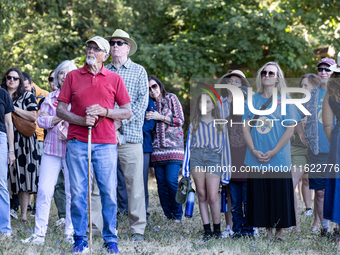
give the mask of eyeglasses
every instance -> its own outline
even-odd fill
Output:
[[[157,84],[154,84],[149,87],[149,91],[154,90],[155,90],[159,87],[158,86]]]
[[[124,41],[111,41],[109,42],[110,46],[113,46],[117,43],[118,46],[122,46],[124,44],[128,45],[130,44]]]
[[[16,81],[20,79],[19,77],[11,76],[7,75],[6,78],[9,82],[12,78],[15,82]]]
[[[49,77],[48,80],[49,82],[53,82],[54,81],[54,77]]]
[[[92,49],[95,51],[93,52],[98,52],[103,51],[105,54],[106,52],[98,47],[93,46],[89,45],[88,46],[87,44],[86,49],[90,51]]]
[[[328,68],[324,68],[320,67],[316,70],[319,72],[323,72],[323,71],[327,72],[331,72],[332,71]]]
[[[263,70],[262,72],[261,70],[261,77],[266,77],[268,73],[269,78],[270,77],[274,77],[275,76],[275,72],[271,71],[267,71],[269,72]]]
[[[232,84],[233,83],[240,84],[241,82],[241,80],[239,79],[234,80],[230,78],[230,79],[227,80],[227,84]]]

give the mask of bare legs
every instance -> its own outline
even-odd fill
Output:
[[[215,224],[220,224],[220,206],[218,196],[218,194],[220,179],[218,175],[214,174],[199,172],[192,171],[197,191],[199,203],[199,207],[203,224],[209,224],[209,211],[208,206],[210,206],[213,222]]]
[[[27,222],[27,210],[28,204],[30,197],[29,192],[23,191],[25,192],[22,192],[18,193],[18,196],[21,209],[21,218],[24,223]]]
[[[324,194],[324,190],[315,190],[314,210],[315,214],[313,215],[315,216],[313,226],[318,228],[319,226],[320,220],[322,221],[326,220],[323,217],[323,212]]]
[[[231,197],[229,189],[229,184],[226,189],[228,201],[228,204],[227,213],[224,214],[225,216],[226,225],[228,226],[229,224],[231,231],[233,226],[233,225],[231,209]]]
[[[292,175],[293,179],[294,199],[294,205],[296,221],[296,228],[298,232],[300,229],[297,217],[297,196],[295,190],[298,184],[299,184],[299,180],[302,179],[302,189],[301,187],[303,197],[305,204],[306,208],[310,208],[311,198],[311,192],[309,189],[308,175],[304,173],[304,169],[302,168],[297,168],[295,167],[291,170],[293,170]]]
[[[275,237],[280,238],[282,238],[283,230],[283,228],[276,228]],[[272,228],[266,228],[267,233],[267,237],[272,238],[273,238]]]

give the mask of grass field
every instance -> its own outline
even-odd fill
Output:
[[[301,225],[301,233],[292,232],[292,233],[285,232],[284,237],[285,241],[282,243],[273,243],[263,238],[265,235],[265,229],[260,229],[260,237],[254,240],[248,239],[243,239],[233,240],[229,239],[211,240],[207,242],[202,242],[202,226],[196,198],[194,217],[190,219],[184,218],[181,224],[175,224],[167,221],[161,209],[156,189],[156,185],[154,179],[149,180],[150,198],[149,212],[151,213],[145,232],[145,242],[137,243],[129,240],[128,221],[125,217],[119,218],[118,246],[122,254],[231,254],[335,254],[339,254],[338,249],[332,241],[311,233],[312,217],[303,215],[304,205],[300,200],[299,203],[298,219]],[[49,225],[44,246],[31,246],[20,243],[20,240],[28,237],[33,234],[34,226],[34,218],[29,216],[29,224],[23,225],[20,220],[12,219],[13,238],[5,239],[0,240],[0,254],[23,254],[27,255],[34,254],[69,254],[72,246],[63,240],[63,229],[55,227],[54,223],[58,220],[57,215],[57,211],[54,202],[52,202]],[[93,236],[93,250],[92,254],[102,254],[102,247],[103,241],[99,233]],[[222,229],[226,228],[224,218],[221,223]]]

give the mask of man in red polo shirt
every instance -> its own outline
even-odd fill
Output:
[[[103,208],[102,212],[104,224],[103,234],[104,246],[107,252],[111,254],[120,252],[117,247],[116,222],[117,201],[116,197],[117,173],[117,150],[114,120],[129,119],[132,114],[129,97],[124,82],[120,76],[105,69],[103,64],[109,56],[110,45],[104,38],[96,36],[86,42],[86,63],[82,68],[69,72],[67,76],[58,98],[57,116],[70,123],[67,140],[67,150],[66,159],[70,174],[71,198],[71,215],[75,233],[74,237],[73,252],[84,253],[88,252],[88,246],[86,232],[88,223],[87,212],[88,167],[87,158],[88,126],[93,126],[92,133],[92,144],[91,148],[93,169],[100,191]],[[119,104],[119,109],[114,109],[115,103]],[[66,109],[71,102],[71,111]]]

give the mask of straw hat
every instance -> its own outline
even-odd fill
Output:
[[[137,50],[137,46],[136,42],[132,39],[130,38],[129,34],[124,31],[121,29],[116,29],[112,35],[113,36],[105,37],[105,39],[109,41],[113,38],[120,38],[124,40],[129,43],[131,47],[130,49],[129,56],[133,55]]]

